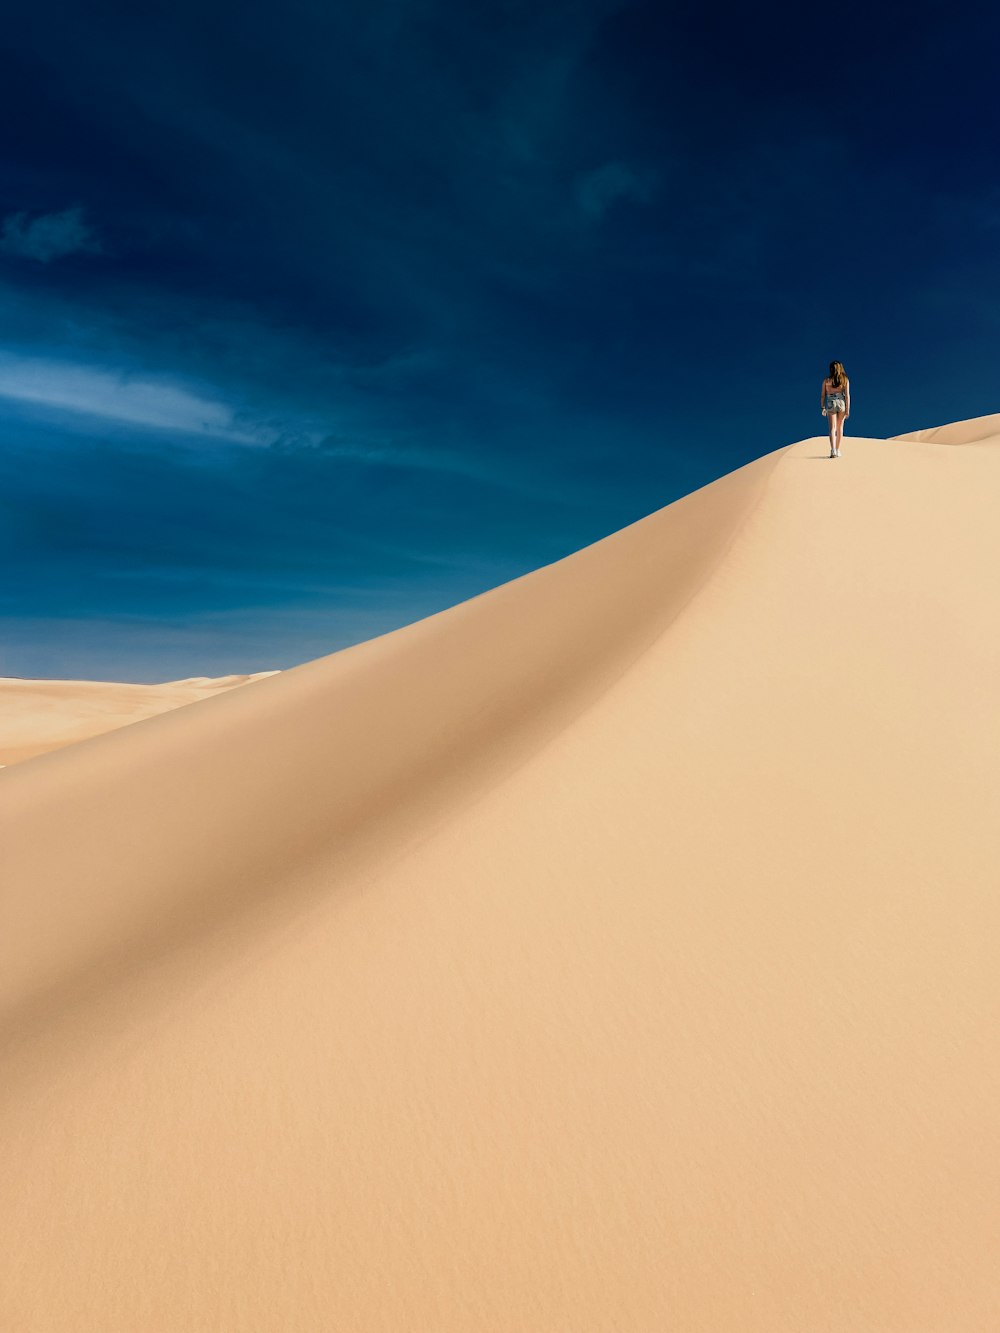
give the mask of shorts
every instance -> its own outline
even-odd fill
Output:
[[[825,408],[828,413],[846,413],[846,397],[841,393],[836,393],[832,394],[827,394],[825,400]]]

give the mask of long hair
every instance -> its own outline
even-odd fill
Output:
[[[847,382],[847,377],[845,369],[842,362],[838,361],[832,361],[829,367],[829,377],[836,388],[843,388]]]

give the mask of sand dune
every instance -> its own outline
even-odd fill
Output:
[[[988,444],[995,443],[1000,434],[1000,413],[985,416],[916,431],[890,438],[902,441],[925,442],[948,445]]]
[[[112,682],[9,678],[0,678],[0,766],[9,765],[127,724],[274,674],[266,672],[213,678],[197,677],[154,685]]]
[[[885,441],[849,438],[839,461],[817,437],[780,449],[571,557],[394,634],[26,761],[0,773],[2,1144],[0,1327],[21,1330],[469,1330],[894,1333],[993,1330],[1000,1325],[996,1240],[1000,1216],[1000,990],[994,961],[1000,914],[1000,625],[998,621],[1000,416]]]

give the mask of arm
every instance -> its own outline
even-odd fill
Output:
[[[845,420],[850,414],[851,403],[850,388],[850,382],[848,378],[845,385],[846,395],[846,403]]]
[[[825,416],[825,401],[827,381],[825,377],[821,385],[821,413]]]

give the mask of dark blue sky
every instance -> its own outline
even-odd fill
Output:
[[[769,8],[566,0],[344,0],[66,4],[41,1],[6,22],[0,230],[0,675],[150,680],[287,667],[416,619],[577,549],[761,454],[822,429],[817,388],[830,358],[845,360],[855,396],[849,430],[879,436],[1000,410],[1000,210],[996,97],[1000,20],[983,6],[916,5],[894,17],[857,5]]]

